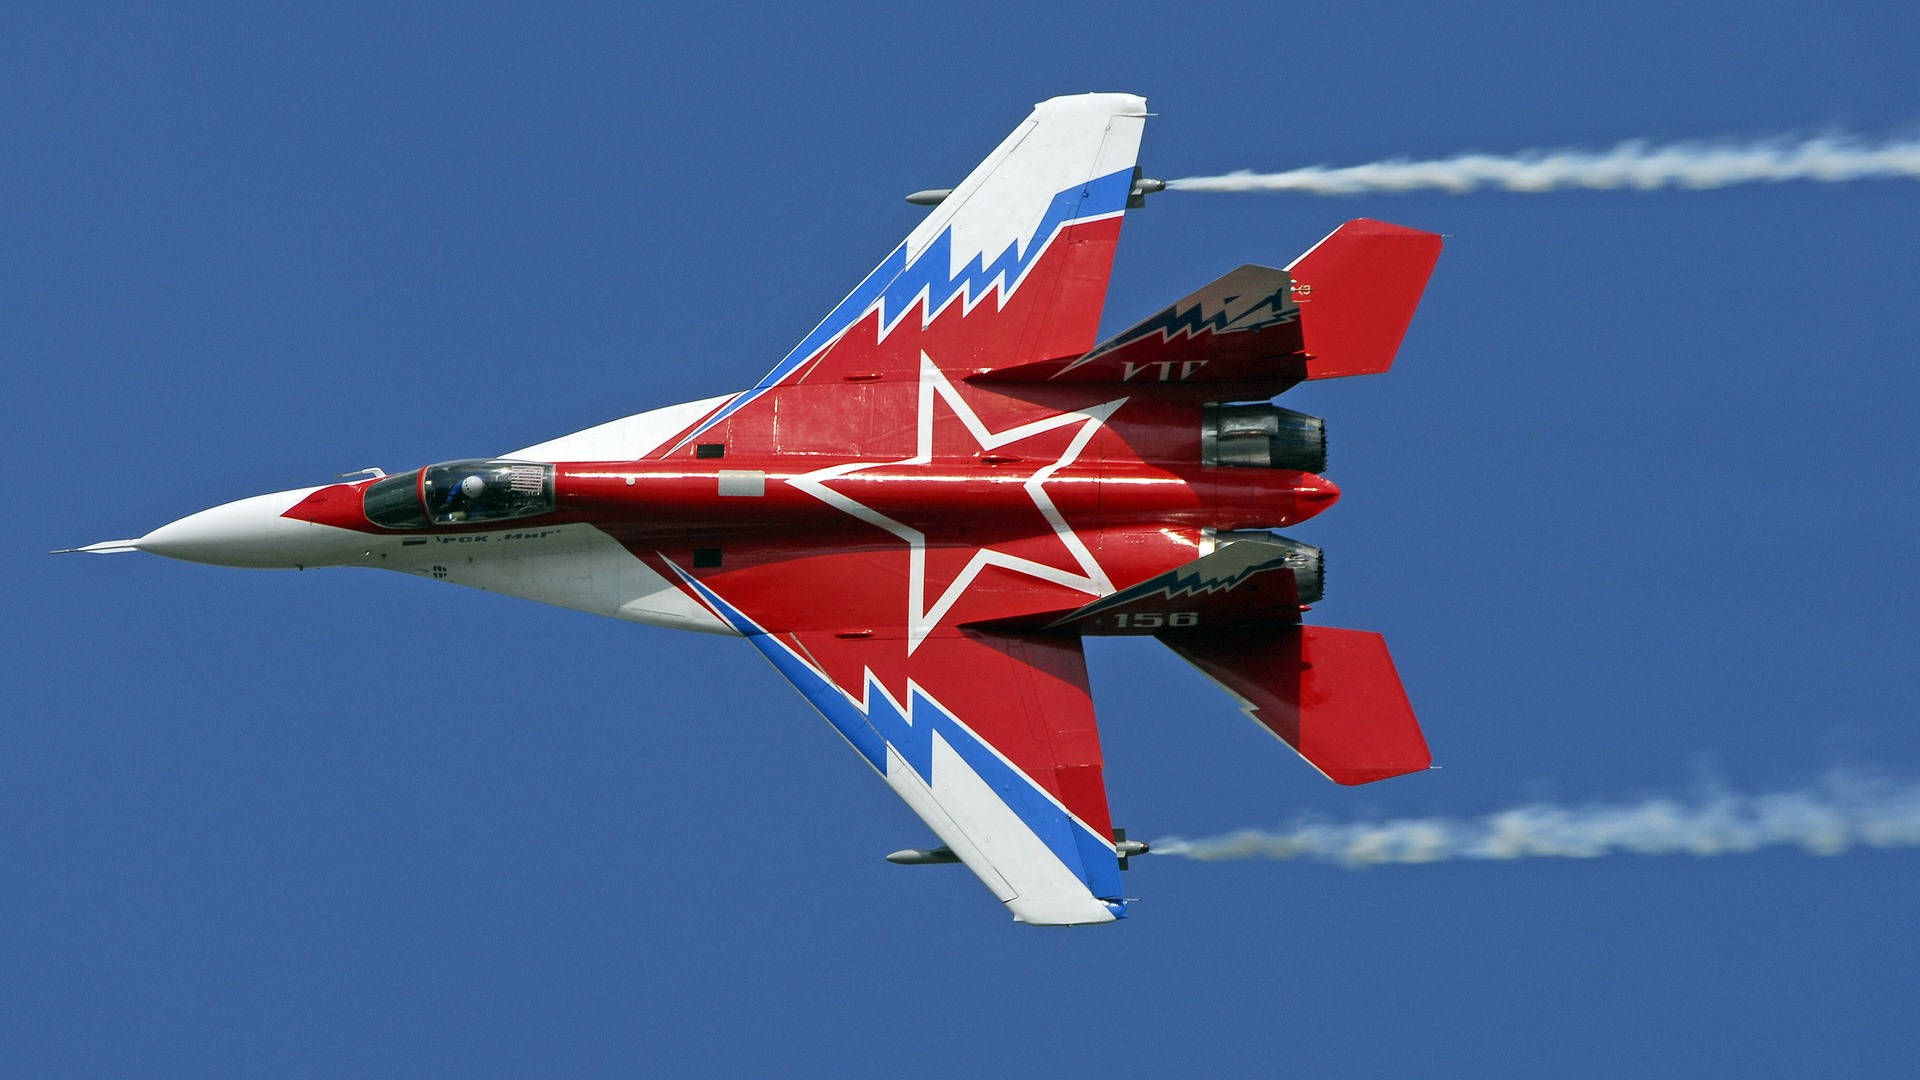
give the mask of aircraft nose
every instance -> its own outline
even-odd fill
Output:
[[[139,550],[181,560],[235,567],[290,567],[304,563],[303,550],[310,547],[323,527],[282,516],[319,488],[306,488],[251,497],[213,507],[164,525],[132,543]]]
[[[1317,474],[1303,473],[1294,486],[1294,495],[1299,520],[1304,520],[1318,514],[1334,504],[1339,499],[1341,492],[1333,482]]]

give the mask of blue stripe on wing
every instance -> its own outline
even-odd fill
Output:
[[[924,291],[928,317],[964,292],[969,303],[984,295],[991,285],[999,283],[1003,297],[1013,291],[1049,245],[1057,230],[1078,221],[1124,211],[1132,186],[1131,166],[1056,194],[1023,252],[1020,241],[1012,242],[989,264],[979,252],[956,275],[952,270],[952,228],[943,231],[909,265],[904,241],[762,379],[678,441],[672,449],[679,449],[798,370],[878,306],[883,336],[911,309]]]
[[[1117,918],[1125,915],[1118,860],[1110,842],[1099,836],[985,742],[962,721],[916,687],[911,687],[908,708],[904,711],[870,676],[864,689],[865,704],[858,703],[806,660],[708,587],[675,566],[682,579],[739,632],[748,638],[875,769],[885,776],[889,743],[930,789],[933,783],[932,736],[936,731],[1066,867],[1076,874],[1094,896],[1107,901]]]

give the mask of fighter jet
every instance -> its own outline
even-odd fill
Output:
[[[1276,534],[1332,506],[1323,421],[1270,402],[1298,382],[1387,371],[1442,246],[1438,235],[1371,220],[1349,221],[1285,268],[1243,265],[1102,343],[1096,334],[1124,213],[1160,187],[1137,167],[1147,103],[1136,95],[1100,93],[1045,100],[955,188],[915,193],[929,215],[765,376],[745,391],[641,413],[484,460],[458,460],[245,498],[184,517],[140,537],[75,550],[136,551],[236,568],[378,567],[652,625],[746,637],[928,826],[939,845],[893,853],[896,863],[964,863],[1022,923],[1048,925],[1111,923],[1128,911],[1120,869],[1146,846],[1114,832],[1082,643],[1086,635],[1151,635],[1211,677],[1251,716],[1334,782],[1357,785],[1427,768],[1431,757],[1381,636],[1302,622],[1323,591],[1321,550]]]

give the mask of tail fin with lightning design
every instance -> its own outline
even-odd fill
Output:
[[[1163,384],[1228,387],[1241,396],[1272,396],[1303,380],[1385,372],[1391,365],[1441,248],[1441,236],[1365,218],[1345,223],[1285,269],[1244,265],[1177,301],[1083,355],[1066,362],[1043,360],[1001,368],[975,378],[1011,382]]]
[[[1210,554],[1092,602],[1055,620],[1050,627],[1097,635],[1152,634],[1235,697],[1249,715],[1287,743],[1324,775],[1343,785],[1360,784],[1427,768],[1431,757],[1383,638],[1378,633],[1301,625],[1302,599],[1318,600],[1322,575],[1319,550],[1275,534],[1240,533]]]

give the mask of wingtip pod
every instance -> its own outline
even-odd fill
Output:
[[[1215,632],[1162,635],[1159,639],[1242,701],[1249,714],[1287,743],[1328,778],[1343,785],[1357,785],[1428,769],[1432,757],[1381,634],[1313,626],[1280,626]]]
[[[1299,307],[1307,380],[1386,372],[1393,362],[1442,247],[1441,235],[1370,219],[1354,219],[1341,226],[1287,267],[1293,278],[1293,296]]]

